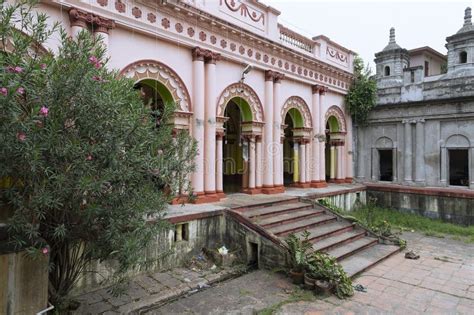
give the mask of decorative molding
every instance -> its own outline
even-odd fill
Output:
[[[88,12],[75,8],[71,8],[69,11],[69,15],[71,26],[78,26],[86,29],[89,25],[95,32],[100,32],[108,34],[109,30],[115,28],[115,21],[110,19],[105,18],[95,14]]]
[[[344,63],[347,63],[348,61],[347,55],[342,53],[333,47],[327,46],[326,53],[328,55],[332,58]]]
[[[286,121],[285,120],[286,115],[290,109],[294,108],[300,112],[304,119],[304,128],[312,128],[312,119],[310,110],[308,106],[304,100],[301,97],[297,96],[290,96],[285,102],[281,110],[281,117],[282,121]]]
[[[249,105],[252,112],[252,120],[255,122],[264,122],[264,113],[262,104],[260,100],[254,90],[249,86],[241,82],[232,84],[225,88],[219,97],[217,105],[217,117],[224,117],[225,108],[230,100],[235,97],[239,97],[245,100]]]
[[[115,9],[120,13],[125,13],[126,11],[126,5],[120,0],[116,0],[115,3]]]
[[[325,118],[325,127],[328,120],[331,116],[335,117],[338,121],[339,125],[339,132],[343,133],[346,132],[346,122],[345,120],[343,111],[338,107],[339,106],[333,105],[326,111]]]
[[[275,83],[281,83],[285,76],[284,74],[271,70],[266,70],[265,73],[265,81],[272,81]]]
[[[241,17],[247,18],[247,17],[251,19],[251,21],[258,23],[261,21],[263,27],[265,24],[265,16],[263,12],[259,12],[258,10],[251,8],[245,3],[243,3],[237,0],[238,1],[232,0],[220,0],[220,5],[223,6],[223,4],[232,12],[240,12]]]
[[[177,107],[177,111],[182,112],[192,112],[191,98],[185,85],[181,78],[171,68],[160,62],[153,60],[140,60],[129,65],[122,70],[120,74],[126,77],[134,79],[137,82],[146,79],[152,79],[157,81],[164,85],[172,95]]]

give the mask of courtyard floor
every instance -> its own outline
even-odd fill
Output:
[[[382,313],[407,314],[472,314],[474,309],[474,245],[454,240],[430,237],[418,233],[406,232],[402,235],[408,242],[408,249],[420,253],[420,260],[405,260],[403,252],[393,256],[362,274],[353,282],[367,287],[367,293],[357,292],[351,299],[341,300],[333,296],[323,298],[304,293],[289,282],[288,278],[274,272],[259,270],[235,279],[220,283],[208,289],[158,308],[150,308],[143,312],[147,314],[253,314],[263,311],[267,314],[275,313],[280,314],[378,314]]]

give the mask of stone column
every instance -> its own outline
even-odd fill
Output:
[[[294,152],[293,157],[293,182],[295,185],[298,184],[299,180],[299,143],[295,141],[294,143],[293,152]]]
[[[256,151],[255,136],[251,135],[249,139],[249,189],[251,190],[255,190],[256,184],[256,155]]]
[[[447,149],[443,144],[441,147],[441,162],[440,160],[441,167],[440,182],[442,186],[447,186],[448,184],[447,178],[448,160],[448,154]]]
[[[345,181],[344,169],[345,165],[344,160],[344,155],[345,147],[343,143],[338,143],[337,148],[336,146],[337,156],[337,161],[336,176],[337,182],[341,183]]]
[[[311,142],[308,140],[306,140],[306,150],[305,165],[304,163],[306,170],[305,169],[306,178],[305,183],[306,183],[305,187],[311,187],[311,166],[310,168],[312,158],[311,155]]]
[[[216,193],[215,172],[216,174],[216,143],[215,139],[216,131],[216,101],[217,97],[216,92],[216,63],[220,58],[221,55],[207,50],[205,58],[205,73],[206,77],[205,96],[205,137],[204,149],[205,153],[205,176],[204,187],[206,195],[210,195],[205,198],[209,200],[214,199],[218,200]]]
[[[325,145],[325,141],[319,143],[320,159],[320,180],[319,187],[327,187],[326,180],[326,166]],[[320,118],[320,129],[319,133],[325,137],[325,130],[326,126],[325,117],[325,113],[322,108],[325,108],[325,95],[328,90],[328,87],[321,86],[319,92],[320,96],[319,101],[320,113],[321,117]]]
[[[220,198],[224,197],[223,186],[223,133],[217,133],[216,136],[216,151],[217,149],[216,158],[216,191]]]
[[[261,190],[262,186],[262,138],[259,134],[257,137],[256,135],[256,188]]]
[[[398,182],[398,173],[397,156],[397,150],[396,145],[392,150],[392,158],[393,176],[393,182]]]
[[[269,194],[274,193],[273,170],[273,156],[274,152],[273,135],[273,112],[274,100],[273,98],[274,94],[273,90],[274,72],[269,70],[265,72],[265,106],[264,111],[265,111],[264,142],[264,150],[263,184],[263,188],[262,192]]]
[[[80,10],[76,8],[72,8],[69,10],[69,14],[71,29],[71,35],[73,38],[77,38],[77,37],[82,30],[87,29],[88,29],[88,21],[92,21],[93,17],[94,16],[90,13]]]
[[[404,171],[404,181],[408,183],[412,182],[412,134],[411,125],[412,121],[410,120],[402,120],[405,125],[405,138]]]
[[[204,59],[205,51],[198,47],[192,50],[193,58],[193,109],[194,113],[192,129],[193,136],[197,143],[197,154],[195,158],[195,170],[192,177],[192,182],[195,194],[199,196],[204,194],[204,135],[205,101],[205,84]]]
[[[378,181],[379,179],[379,163],[378,152],[376,148],[371,148],[371,152],[372,168],[372,177],[371,175],[372,181]]]
[[[364,158],[364,154],[366,150],[365,145],[365,138],[364,140],[365,135],[363,127],[359,126],[357,127],[358,137],[357,145],[358,149],[357,156],[357,161],[358,165],[357,170],[358,174],[357,175],[358,180],[362,182],[365,180],[365,169],[366,161]]]
[[[306,144],[304,140],[303,139],[299,147],[300,149],[299,157],[300,159],[300,168],[299,166],[300,172],[300,178],[299,182],[303,185],[306,181]]]
[[[416,151],[415,160],[416,164],[415,171],[415,181],[420,184],[425,184],[425,166],[424,157],[425,153],[424,144],[424,125],[425,119],[420,119],[416,121]]]
[[[321,133],[321,113],[319,101],[320,96],[319,95],[320,85],[312,85],[312,117],[313,133],[311,145],[312,149],[311,172],[311,187],[318,187],[322,177],[320,174],[321,169],[320,164],[322,163],[320,155],[320,141],[318,137]]]
[[[468,155],[469,175],[468,173],[469,179],[469,187],[470,189],[474,189],[474,148],[470,147],[472,148],[469,148]]]
[[[333,182],[336,177],[336,167],[337,162],[336,153],[336,148],[332,143],[330,146],[330,178]]]
[[[283,173],[282,169],[283,159],[283,153],[281,139],[281,127],[282,123],[281,110],[281,101],[280,97],[281,81],[284,77],[284,75],[276,72],[272,75],[274,76],[273,97],[274,106],[273,107],[273,143],[274,147],[273,162],[273,181],[275,188],[277,188],[278,192],[284,192],[283,181]]]
[[[97,36],[101,37],[101,41],[103,45],[106,50],[106,56],[109,56],[109,31],[114,28],[115,28],[115,22],[112,20],[107,19],[99,16],[94,16],[93,25],[93,27],[94,35]]]

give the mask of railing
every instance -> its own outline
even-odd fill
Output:
[[[313,41],[281,25],[279,25],[280,35],[280,40],[291,45],[311,53],[313,52]]]

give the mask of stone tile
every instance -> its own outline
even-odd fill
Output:
[[[165,288],[165,286],[154,279],[150,276],[146,274],[138,277],[133,280],[144,289],[151,294],[154,294],[159,292]]]
[[[182,282],[169,274],[170,273],[163,272],[159,272],[161,273],[157,273],[151,274],[151,277],[160,283],[169,288],[172,288],[177,286],[181,284]]]
[[[115,307],[119,306],[132,302],[132,298],[126,294],[121,294],[121,295],[107,299],[107,302],[111,304]]]

